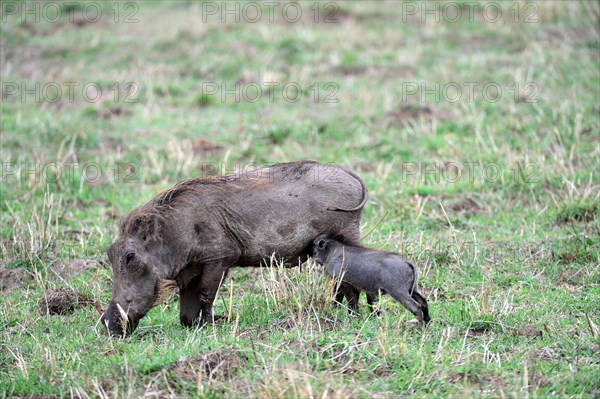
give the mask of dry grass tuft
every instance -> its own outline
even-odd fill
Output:
[[[340,385],[338,377],[328,372],[312,373],[309,366],[301,364],[296,367],[277,368],[266,374],[262,381],[260,381],[255,392],[256,396],[260,398],[308,398],[312,399],[317,398],[347,399],[359,397],[359,393],[353,387]]]
[[[316,315],[331,314],[334,304],[334,289],[337,283],[326,275],[314,262],[310,261],[297,268],[287,268],[272,258],[271,265],[263,270],[264,290],[268,305],[273,311],[291,315],[291,319],[299,321]]]

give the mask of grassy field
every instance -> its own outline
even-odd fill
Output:
[[[2,2],[1,9],[2,147],[0,298],[0,395],[42,397],[375,398],[413,397],[588,398],[600,396],[600,149],[599,6],[597,2],[445,2],[417,3],[334,2],[297,4],[228,3],[229,15],[221,2],[73,2]],[[309,158],[350,167],[363,177],[371,193],[362,218],[365,245],[403,253],[417,264],[434,321],[421,334],[409,312],[388,297],[382,297],[383,317],[369,317],[362,297],[363,315],[354,316],[330,303],[330,282],[312,263],[299,268],[233,269],[219,292],[214,309],[229,320],[205,328],[187,329],[179,325],[177,296],[150,311],[132,337],[108,340],[94,305],[105,308],[110,298],[111,271],[104,251],[117,235],[119,218],[180,179],[239,171],[249,166]]]

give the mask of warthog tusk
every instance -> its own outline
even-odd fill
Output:
[[[128,319],[127,314],[120,305],[120,304],[117,303],[117,308],[120,314],[123,330],[123,334],[124,336],[127,330]]]

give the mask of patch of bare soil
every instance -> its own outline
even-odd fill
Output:
[[[181,379],[196,382],[198,379],[198,371],[211,378],[227,378],[235,374],[238,369],[244,366],[247,360],[246,356],[238,350],[232,349],[216,350],[204,355],[200,355],[192,358],[180,360],[169,366],[166,370],[170,371],[176,376]],[[157,373],[164,373],[164,369]]]
[[[391,376],[395,374],[395,372],[390,366],[383,364],[380,365],[370,372],[374,375],[380,378],[386,378]]]
[[[584,272],[582,269],[576,270],[566,269],[561,271],[561,272],[556,280],[557,285],[565,289],[572,294],[578,294],[588,281]],[[575,262],[577,258],[574,254],[564,254],[560,256],[560,260],[565,263],[569,264]]]
[[[23,269],[8,269],[4,268],[4,264],[0,264],[0,292],[9,292],[16,288],[20,288],[33,280],[33,276],[27,271]]]
[[[600,215],[600,206],[594,204],[593,206],[585,207],[584,206],[562,211],[556,218],[556,223],[560,225],[569,224],[580,223],[584,223],[586,224],[593,221],[595,219]]]
[[[319,317],[318,322],[321,327],[324,331],[332,331],[336,330],[339,326],[339,324],[335,321],[329,318],[323,317]]]
[[[488,328],[469,328],[467,332],[467,336],[473,338],[479,337],[486,336],[489,330]]]
[[[361,75],[365,74],[368,70],[367,67],[363,66],[337,66],[334,68],[334,72],[341,74],[345,76],[352,76]]]
[[[560,274],[559,279],[559,283],[572,285],[581,286],[585,285],[588,280],[587,279],[583,269],[579,269],[575,270],[571,269],[564,269]]]
[[[419,291],[423,297],[429,301],[442,301],[446,299],[447,299],[447,297],[443,288],[438,287],[431,290],[429,290],[422,286],[420,286]]]
[[[543,347],[545,348],[541,348],[536,351],[536,358],[540,360],[556,360],[562,357],[561,356],[560,354],[559,354],[554,350],[550,347]]]
[[[468,197],[452,203],[448,205],[448,209],[456,213],[463,212],[469,214],[476,214],[481,213],[482,209],[483,209],[481,205],[479,205],[476,201],[469,197]]]
[[[474,387],[480,388],[490,383],[491,377],[472,372],[456,372],[450,371],[447,375],[449,381],[453,383],[465,382]]]
[[[118,219],[120,217],[118,213],[115,211],[113,210],[109,210],[103,213],[109,218],[112,219]]]
[[[329,3],[319,5],[319,10],[312,8],[311,3],[306,2],[301,6],[296,15],[292,15],[292,11],[287,15],[280,14],[274,21],[282,25],[301,26],[308,26],[318,24],[324,24],[334,26],[339,26],[339,24],[355,24],[360,18],[352,10],[348,9],[341,3]]]
[[[212,142],[205,138],[199,138],[193,143],[192,148],[194,155],[198,155],[211,156],[216,155],[223,152],[224,148],[222,145]]]
[[[374,163],[366,161],[362,162],[361,162],[356,165],[356,169],[358,169],[358,171],[363,172],[369,173],[374,172],[377,170],[377,165]]]
[[[131,115],[131,110],[120,107],[115,107],[113,108],[107,108],[100,111],[100,116],[104,119],[108,120],[118,118],[118,117]]]
[[[77,276],[82,274],[90,269],[100,269],[104,267],[99,260],[93,259],[76,259],[72,260],[57,260],[48,268],[62,278],[68,278]]]
[[[530,325],[531,326],[524,326],[517,329],[512,330],[511,333],[514,336],[518,336],[530,338],[535,338],[542,337],[543,333],[538,327]]]
[[[298,325],[297,321],[290,317],[275,323],[274,327],[279,329],[288,330],[297,329]]]
[[[43,315],[64,315],[73,313],[77,309],[85,306],[94,304],[93,300],[72,290],[64,288],[53,290],[51,290],[42,296],[38,302],[38,311]]]
[[[423,105],[419,104],[403,104],[403,105],[387,113],[375,122],[375,126],[379,128],[400,127],[407,121],[416,121],[422,119],[429,121],[436,120],[442,122],[446,122],[456,120],[456,116],[450,111],[432,106],[428,104]]]
[[[219,176],[221,175],[221,172],[217,166],[212,163],[206,162],[200,162],[197,167],[199,174],[202,178],[205,178]]]
[[[598,41],[598,27],[591,25],[571,26],[557,25],[553,25],[540,30],[539,35],[540,43],[548,45],[554,45],[558,44],[563,45],[581,45],[597,43]]]

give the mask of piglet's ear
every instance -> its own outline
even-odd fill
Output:
[[[322,250],[323,249],[325,249],[326,245],[326,241],[324,239],[320,239],[317,244],[318,248]]]

